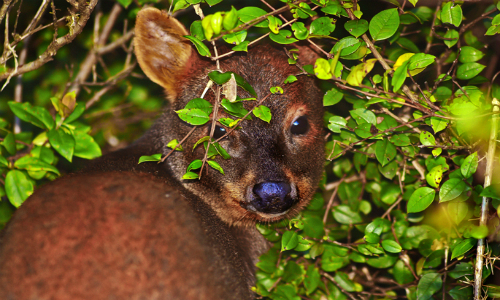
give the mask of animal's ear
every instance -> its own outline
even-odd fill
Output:
[[[150,7],[141,10],[137,16],[135,31],[135,39],[134,43],[135,51],[139,64],[146,75],[154,82],[165,88],[169,100],[172,101],[176,98],[178,90],[178,80],[185,68],[191,55],[192,48],[188,40],[182,36],[189,34],[183,25],[173,17],[163,11]]]

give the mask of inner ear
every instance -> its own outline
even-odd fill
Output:
[[[144,73],[154,82],[166,89],[168,98],[171,102],[176,98],[179,91],[178,79],[183,73],[188,64],[192,52],[192,48],[190,43],[184,36],[189,34],[183,25],[173,17],[168,15],[166,11],[161,11],[155,8],[150,7],[140,10],[137,16],[134,41],[135,53],[140,66]]]

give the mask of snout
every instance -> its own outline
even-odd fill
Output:
[[[271,181],[267,182],[264,182],[254,185],[251,192],[248,209],[267,214],[279,214],[287,212],[293,205],[296,201],[296,193],[294,188],[287,182],[276,182]]]

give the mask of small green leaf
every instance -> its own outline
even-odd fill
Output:
[[[244,23],[248,23],[259,17],[260,17],[266,14],[266,11],[260,8],[251,6],[247,6],[237,11],[238,12],[238,16],[240,20]],[[264,28],[269,26],[268,21],[267,19],[264,20],[254,25],[256,27],[264,27]]]
[[[292,83],[298,80],[296,76],[292,75],[290,75],[285,79],[284,84],[287,84]]]
[[[469,209],[468,208],[467,203],[461,202],[453,202],[453,201],[448,203],[448,213],[450,217],[450,218],[457,226],[461,222],[463,221],[467,214]]]
[[[341,101],[344,95],[340,90],[334,87],[335,88],[333,88],[326,92],[323,98],[323,105],[326,106],[331,106],[336,104]]]
[[[186,38],[190,40],[195,46],[199,54],[206,57],[210,57],[211,55],[209,48],[200,40],[197,38],[196,37],[187,35],[188,36],[183,36]],[[207,39],[209,39],[208,36]],[[206,36],[206,31],[205,34]]]
[[[376,125],[376,118],[375,114],[371,111],[367,109],[361,108],[360,108],[353,110],[349,111],[349,112],[352,117],[357,123],[358,125],[364,123],[369,123],[375,125]]]
[[[461,166],[461,172],[464,177],[467,178],[471,177],[476,171],[478,166],[478,156],[477,152],[475,152],[468,156],[467,156]]]
[[[198,159],[197,159],[193,161],[188,165],[188,166],[186,171],[188,172],[192,170],[200,169],[203,163],[202,160]]]
[[[425,68],[435,62],[435,56],[428,54],[420,53],[416,53],[418,54],[413,55],[409,60],[408,70],[412,71],[412,70]]]
[[[443,176],[443,172],[444,172],[442,165],[437,165],[439,166],[435,166],[426,176],[426,180],[429,185],[433,187],[438,188]]]
[[[334,19],[327,17],[321,17],[316,19],[311,23],[309,31],[311,35],[326,36],[330,35],[333,31],[334,31],[335,27]]]
[[[34,189],[32,182],[27,178],[23,172],[16,170],[12,170],[7,173],[5,180],[5,191],[10,202],[10,203],[16,207],[18,207],[33,193]]]
[[[192,125],[202,125],[206,123],[210,120],[209,115],[204,111],[200,109],[196,108],[193,108],[189,109],[183,109],[176,111],[180,119]]]
[[[269,29],[270,29],[272,33],[277,34],[279,33],[279,27],[283,24],[281,20],[277,17],[273,16],[268,16],[269,25]]]
[[[303,40],[308,38],[309,36],[309,32],[307,28],[305,27],[304,23],[300,22],[294,22],[291,27],[294,33],[294,36],[299,40]]]
[[[459,37],[459,32],[453,29],[448,29],[448,30],[444,36],[444,38],[448,39],[452,39],[450,40],[444,40],[445,45],[449,48],[453,47],[456,43],[457,44]]]
[[[387,139],[382,139],[384,140],[377,141],[375,145],[375,151],[376,157],[379,162],[382,166],[386,165],[394,159],[397,153],[396,147]]]
[[[407,76],[408,70],[409,60],[407,60],[400,66],[396,69],[393,75],[391,83],[393,86],[393,91],[396,92],[400,89],[404,82]]]
[[[17,160],[14,164],[15,167],[19,169],[24,169],[30,171],[49,171],[54,173],[58,175],[60,175],[58,169],[50,164],[43,161],[35,157],[28,155],[26,155]]]
[[[198,20],[191,23],[190,30],[191,36],[193,36],[201,41],[205,40],[206,39],[202,25],[202,21]]]
[[[54,126],[54,121],[52,117],[48,111],[44,107],[32,106],[29,102],[22,103],[18,103],[11,100],[8,104],[13,113],[20,119],[43,129],[52,129]]]
[[[222,168],[218,163],[214,161],[208,160],[207,162],[210,166],[218,171],[222,174],[224,175],[224,172]]]
[[[442,118],[436,117],[432,117],[430,118],[431,122],[431,126],[435,134],[443,130],[448,126],[449,122],[448,120]]]
[[[315,291],[316,289],[319,285],[321,281],[321,277],[318,269],[312,264],[310,264],[307,269],[306,276],[304,279],[304,286],[306,289],[307,295],[308,295]]]
[[[273,41],[280,44],[289,44],[297,42],[298,40],[292,37],[293,36],[291,31],[287,30],[280,30],[278,34],[272,33],[269,34],[269,38]]]
[[[223,37],[224,41],[230,44],[235,45],[239,45],[244,42],[247,36],[247,32],[246,30],[242,30],[234,33],[226,34]]]
[[[370,71],[372,70],[377,59],[370,59],[365,62],[357,65],[352,68],[350,73],[347,77],[346,79],[347,83],[353,86],[359,86],[361,85],[363,80]]]
[[[442,6],[441,13],[441,21],[444,23],[448,23],[453,25],[457,27],[459,27],[462,21],[462,10],[460,5],[455,5],[455,4],[451,2],[447,2]]]
[[[431,146],[435,146],[436,144],[434,136],[429,132],[425,131],[422,131],[420,134],[420,143],[421,141],[422,145]]]
[[[347,123],[347,122],[343,117],[337,116],[332,116],[331,118],[330,116],[328,127],[332,132],[341,133],[341,128],[345,128]]]
[[[184,150],[181,144],[180,146],[179,143],[177,139],[174,139],[172,140],[171,141],[167,143],[167,147],[173,149],[175,148],[175,151],[182,151]]]
[[[209,78],[217,84],[221,85],[227,82],[231,79],[231,72],[227,72],[223,73],[216,70],[208,73]],[[201,99],[203,100],[205,99],[199,98],[195,98],[197,99]],[[191,100],[191,101],[195,100],[195,99]]]
[[[394,35],[397,31],[400,23],[400,20],[397,7],[392,9],[388,9],[381,12],[375,15],[371,20],[369,24],[369,30],[370,34],[375,41],[380,40],[384,40],[389,38]]]
[[[273,94],[278,94],[280,95],[284,93],[284,90],[279,86],[274,86],[270,88],[270,92]]]
[[[252,111],[255,116],[264,121],[268,123],[270,122],[272,117],[271,112],[269,108],[263,105],[259,105],[258,107],[254,108],[254,110]]]
[[[294,249],[298,244],[298,236],[296,232],[294,231],[287,231],[283,234],[281,244],[281,252]]]
[[[458,178],[452,178],[448,180],[441,186],[441,188],[439,194],[440,202],[444,202],[452,200],[456,198],[465,191],[466,187],[465,183],[462,179]]]
[[[244,41],[242,42],[238,45],[232,48],[233,51],[243,51],[248,52],[248,47],[249,43],[248,41]]]
[[[352,35],[357,38],[363,34],[368,30],[368,21],[361,19],[357,20],[353,20],[349,21],[344,24],[344,28]]]
[[[326,80],[331,79],[333,75],[331,70],[331,66],[328,60],[327,60],[323,58],[317,58],[317,59],[314,65],[314,74],[320,79]]]
[[[432,295],[439,291],[442,286],[442,279],[440,273],[427,273],[420,278],[417,288],[417,300],[427,300],[432,299]]]
[[[473,47],[469,46],[464,46],[460,48],[459,61],[462,63],[466,63],[475,62],[479,60],[484,57],[485,54],[481,51]],[[500,15],[496,15],[499,16],[500,16]]]
[[[415,213],[420,212],[424,210],[431,205],[434,200],[435,196],[435,190],[427,187],[421,187],[413,192],[408,202],[407,207],[408,213]]]
[[[200,98],[196,98],[189,101],[184,108],[186,109],[190,109],[195,108],[199,109],[203,111],[208,115],[212,114],[213,106],[211,103],[204,99]],[[210,77],[210,72],[209,75]]]
[[[16,144],[15,137],[14,133],[10,132],[5,136],[5,137],[3,141],[2,140],[2,144],[5,148],[9,154],[14,155],[16,152]]]
[[[231,6],[231,10],[225,13],[224,16],[222,24],[224,29],[227,31],[228,31],[235,28],[238,22],[238,11],[233,7],[235,6]]]
[[[47,132],[48,139],[52,147],[62,156],[71,162],[74,153],[75,145],[75,139],[73,135],[67,133],[61,128],[57,129],[53,129]]]
[[[470,239],[464,239],[453,248],[451,259],[462,256],[464,255],[476,245],[477,241],[477,240],[473,238],[468,238]]]
[[[182,179],[192,180],[193,179],[198,179],[199,177],[200,176],[196,173],[192,172],[186,172],[182,177]]]
[[[74,135],[75,142],[74,153],[73,155],[82,158],[89,159],[93,159],[101,156],[102,154],[101,150],[99,146],[95,141],[92,136],[84,132],[76,131]]]
[[[471,62],[469,63],[465,63],[461,65],[457,68],[457,78],[463,80],[469,80],[473,78],[479,74],[486,66],[483,65],[475,62]]]
[[[389,252],[390,253],[400,253],[402,250],[402,248],[396,241],[392,240],[383,240],[381,243],[381,244],[385,251]]]
[[[160,153],[156,154],[154,154],[150,156],[141,156],[139,159],[138,164],[145,162],[157,162],[161,160],[161,158],[162,154]]]

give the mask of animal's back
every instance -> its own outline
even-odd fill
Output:
[[[164,299],[246,299],[251,297],[246,279],[253,271],[241,248],[232,238],[232,229],[224,225],[202,201],[192,201],[194,197],[185,191],[181,195],[179,187],[147,174],[124,172],[106,172],[89,175],[85,174],[68,176],[40,189],[15,217],[3,234],[1,239],[11,241],[4,247],[0,248],[0,299],[133,299]]]

